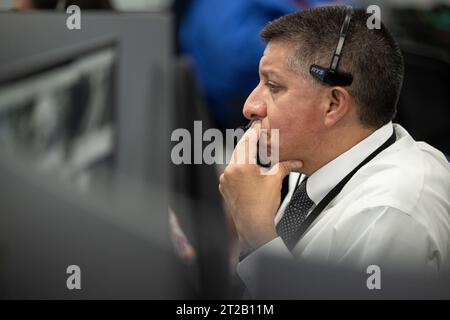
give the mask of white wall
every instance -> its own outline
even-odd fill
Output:
[[[13,0],[0,0],[0,10],[7,10],[12,8],[12,4]]]
[[[164,10],[169,8],[173,1],[174,0],[112,0],[113,5],[117,10],[124,11],[145,11]]]
[[[402,8],[404,7],[409,8],[428,9],[440,4],[450,4],[450,0],[364,0],[365,3],[370,4],[377,4],[383,6],[397,8]]]
[[[172,4],[173,0],[112,0],[112,3],[117,10],[124,11],[145,11],[164,10],[168,8]],[[12,8],[13,0],[0,0],[0,10],[7,10]]]

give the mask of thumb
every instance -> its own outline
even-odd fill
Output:
[[[290,161],[280,162],[279,165],[279,171],[282,178],[286,177],[289,173],[294,172],[300,172],[303,166],[303,162],[301,161],[295,160],[297,161]]]

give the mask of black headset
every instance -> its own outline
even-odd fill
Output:
[[[310,74],[322,82],[331,85],[347,86],[351,85],[353,81],[353,77],[350,73],[346,73],[337,71],[341,55],[341,53],[347,34],[352,16],[354,12],[352,6],[346,6],[346,15],[340,31],[339,41],[337,46],[329,68],[325,68],[314,64],[310,66]]]

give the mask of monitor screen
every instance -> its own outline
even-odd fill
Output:
[[[117,128],[114,120],[113,91],[116,61],[116,53],[114,45],[88,52],[38,72],[15,79],[0,87],[0,149],[2,153],[8,153],[16,159],[29,162],[32,166],[44,171],[53,173],[81,187],[87,187],[97,179],[105,179],[113,169],[116,140],[115,135]]]

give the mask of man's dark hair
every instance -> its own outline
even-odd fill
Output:
[[[358,104],[360,121],[364,126],[379,128],[394,118],[403,80],[404,68],[403,58],[398,45],[385,26],[381,23],[381,29],[370,30],[367,26],[367,21],[370,16],[361,10],[355,10],[341,55],[338,71],[348,72],[352,74],[354,79],[352,85],[347,88]],[[295,56],[289,59],[288,64],[314,81],[318,81],[309,74],[309,65],[316,64],[328,68],[337,45],[341,28],[347,10],[342,6],[330,6],[303,10],[280,18],[269,23],[260,34],[262,38],[267,44],[271,41],[283,41],[295,45]]]

